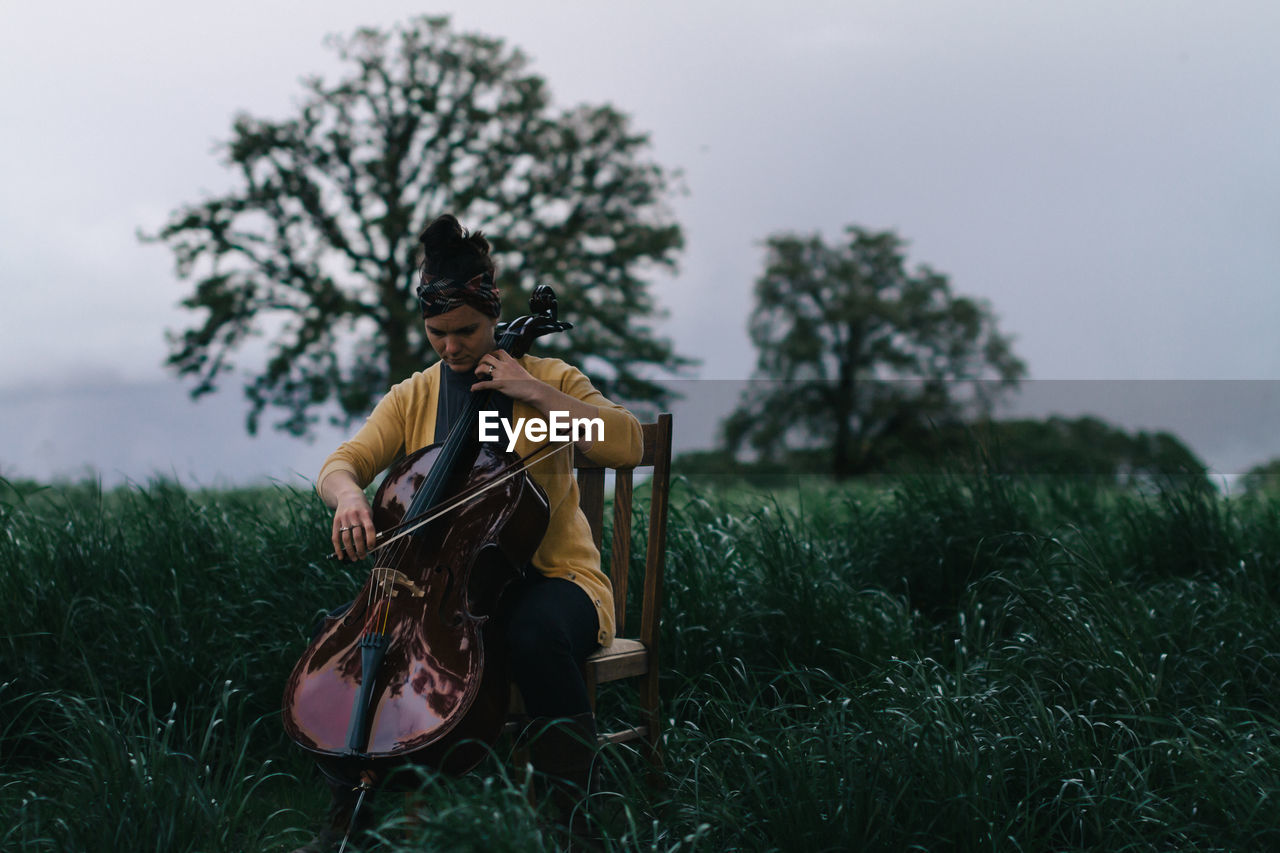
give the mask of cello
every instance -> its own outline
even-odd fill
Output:
[[[475,767],[502,731],[510,699],[510,683],[492,615],[505,586],[518,577],[540,544],[549,516],[548,497],[526,472],[532,457],[549,449],[547,444],[524,459],[479,444],[476,423],[494,391],[473,394],[464,415],[453,426],[445,442],[414,451],[392,467],[378,489],[372,507],[377,536],[375,563],[352,605],[327,617],[289,676],[284,693],[282,721],[287,734],[333,777],[360,781],[362,794],[404,764],[422,764],[456,775]],[[558,320],[555,294],[545,285],[536,288],[530,302],[531,314],[499,326],[498,348],[519,359],[537,337],[567,330],[572,325]]]

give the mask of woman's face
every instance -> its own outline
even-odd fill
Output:
[[[473,371],[480,358],[495,348],[495,331],[497,319],[486,315],[470,305],[465,305],[426,319],[425,326],[429,342],[444,363],[455,372]]]

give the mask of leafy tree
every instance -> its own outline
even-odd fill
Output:
[[[994,317],[985,302],[954,295],[945,276],[921,265],[912,273],[906,269],[902,240],[895,234],[849,226],[845,243],[830,247],[819,236],[773,235],[766,240],[765,271],[755,284],[756,305],[750,321],[750,335],[759,352],[755,377],[771,381],[754,383],[724,425],[725,444],[736,452],[746,441],[767,461],[786,447],[819,445],[830,449],[830,470],[840,478],[866,469],[878,441],[911,425],[960,417],[970,411],[987,412],[999,393],[1014,385],[1025,372],[1024,363],[1013,354],[1009,339],[997,331]]]
[[[180,209],[152,239],[171,247],[180,279],[195,279],[195,291],[181,303],[203,317],[170,340],[169,366],[194,380],[193,397],[210,392],[232,367],[232,356],[256,335],[269,337],[264,369],[245,384],[251,433],[267,405],[286,411],[278,427],[299,435],[307,432],[321,409],[337,407],[336,423],[364,415],[386,388],[434,361],[415,298],[417,233],[435,216],[445,211],[491,236],[507,318],[525,313],[534,283],[550,283],[559,295],[562,316],[576,324],[573,333],[540,342],[538,352],[582,363],[605,392],[626,400],[663,400],[661,387],[643,377],[646,364],[677,368],[689,364],[647,325],[658,314],[643,277],[657,267],[673,267],[684,238],[664,202],[674,178],[644,156],[649,138],[631,129],[627,117],[607,104],[552,111],[545,81],[527,70],[527,58],[498,39],[452,31],[446,18],[421,17],[388,32],[367,29],[331,41],[347,70],[335,83],[312,76],[296,115],[282,121],[238,115],[225,152],[239,189]]]
[[[1237,485],[1245,494],[1257,497],[1273,497],[1280,496],[1280,456],[1251,467],[1241,478]]]

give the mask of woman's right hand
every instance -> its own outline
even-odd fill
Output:
[[[376,532],[369,503],[363,491],[351,476],[346,471],[336,471],[324,480],[321,490],[321,498],[335,510],[333,519],[331,535],[335,556],[341,560],[353,561],[364,558],[376,540]]]
[[[352,561],[366,557],[369,549],[375,542],[376,534],[369,504],[362,492],[354,496],[340,500],[334,516],[332,532],[332,540],[337,558]]]

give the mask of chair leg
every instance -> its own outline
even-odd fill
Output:
[[[584,666],[583,671],[583,676],[586,687],[589,703],[592,714],[595,714],[597,705],[597,683],[595,669],[589,666]]]
[[[644,713],[647,730],[645,756],[650,765],[649,780],[652,784],[660,784],[664,778],[661,748],[661,717],[659,709],[659,691],[657,673],[651,673],[640,683],[639,696]]]

